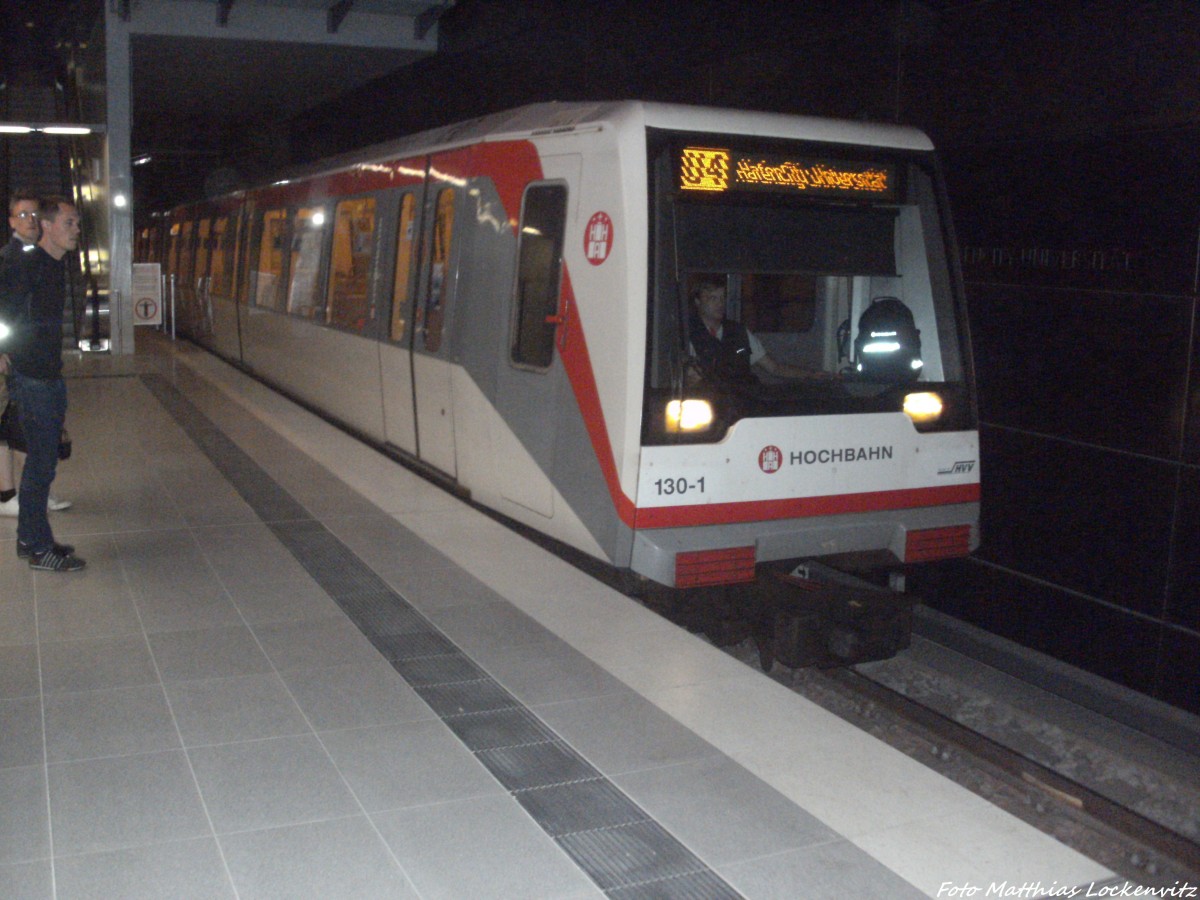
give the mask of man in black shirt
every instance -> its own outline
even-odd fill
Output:
[[[40,202],[38,196],[26,190],[18,190],[10,194],[8,223],[13,233],[7,245],[0,249],[0,265],[4,257],[34,250],[40,236],[37,215]],[[18,516],[19,504],[14,477],[14,456],[16,452],[0,440],[0,516]],[[70,501],[57,499],[51,495],[48,504],[50,511],[66,509],[72,505]],[[3,356],[4,343],[0,340],[0,377],[7,374],[7,358]],[[6,385],[0,385],[0,409],[4,408],[8,401]],[[0,439],[6,440],[9,435],[3,434]]]
[[[689,321],[690,352],[695,358],[703,374],[731,384],[759,384],[753,369],[757,367],[778,378],[824,381],[832,380],[832,376],[775,360],[756,336],[741,324],[725,317],[726,291],[724,280],[713,277],[700,277],[693,288],[692,297],[697,312]]]
[[[66,297],[64,256],[77,248],[80,233],[79,216],[75,206],[61,196],[42,199],[38,212],[42,233],[35,250],[0,257],[0,320],[12,330],[3,347],[8,360],[10,396],[17,402],[28,453],[21,480],[17,549],[18,557],[29,558],[31,568],[50,571],[75,571],[85,567],[85,561],[74,555],[74,547],[55,542],[47,514],[49,491],[56,472],[58,448],[67,406],[66,386],[62,376],[62,323]]]

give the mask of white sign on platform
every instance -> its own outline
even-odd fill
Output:
[[[132,265],[132,288],[134,325],[161,325],[163,321],[161,278],[160,275],[161,267],[159,263],[137,263]]]

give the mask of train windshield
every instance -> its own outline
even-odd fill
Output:
[[[675,135],[651,141],[651,171],[655,195],[645,438],[649,443],[717,439],[739,418],[880,412],[902,409],[907,395],[926,389],[939,391],[950,408],[932,428],[970,428],[971,413],[959,327],[961,315],[949,269],[948,230],[943,228],[931,158],[825,146],[777,146],[741,148],[714,141],[681,143]],[[687,400],[703,400],[716,418],[714,426],[696,429],[672,427],[661,410]]]

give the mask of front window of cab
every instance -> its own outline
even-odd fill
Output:
[[[959,328],[961,316],[949,273],[946,234],[940,221],[931,161],[922,157],[844,147],[785,144],[739,147],[727,138],[701,141],[662,134],[651,142],[651,171],[655,194],[649,356],[643,436],[647,443],[717,441],[741,418],[905,411],[920,430],[958,430],[974,426]]]

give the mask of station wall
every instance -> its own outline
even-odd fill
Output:
[[[995,190],[963,187],[958,196],[978,198],[960,210],[959,225],[980,397],[983,488],[982,546],[973,559],[930,572],[923,585],[926,600],[946,612],[1195,714],[1200,712],[1200,357],[1197,252],[1200,223],[1200,174],[1180,171],[1164,142],[1193,146],[1200,134],[1191,130],[1053,147],[1032,143],[981,159],[959,159],[960,172],[985,171]]]

